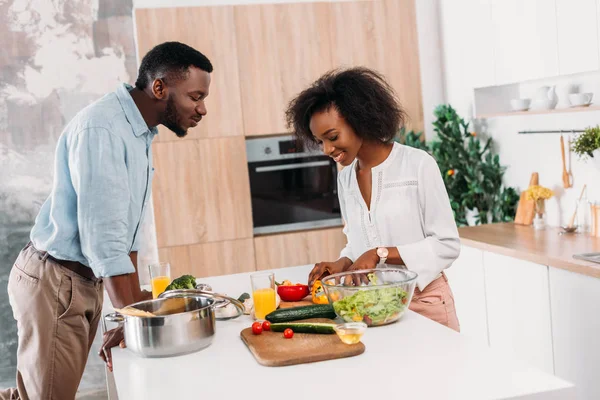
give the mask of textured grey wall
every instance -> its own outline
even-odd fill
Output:
[[[14,386],[16,358],[16,325],[13,319],[6,290],[9,271],[20,249],[27,243],[30,229],[39,208],[52,188],[54,147],[65,124],[81,109],[106,93],[115,89],[119,82],[134,82],[137,72],[132,15],[132,0],[0,0],[0,387]],[[99,343],[95,343],[81,388],[89,389],[104,387],[104,374],[101,362],[96,355]],[[156,258],[153,218],[147,218],[144,228],[145,244],[140,264],[145,265]]]

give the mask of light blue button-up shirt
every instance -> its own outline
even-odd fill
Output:
[[[114,93],[108,94],[79,112],[66,127],[58,141],[55,157],[53,190],[39,212],[30,236],[35,247],[44,250],[57,259],[77,261],[91,268],[97,277],[107,277],[135,272],[128,253],[138,250],[139,230],[150,197],[153,172],[151,149],[151,143],[158,129],[148,127],[129,93],[131,86],[122,83]]]

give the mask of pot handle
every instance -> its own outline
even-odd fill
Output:
[[[105,315],[103,319],[102,320],[103,332],[104,334],[107,330],[106,322],[112,322],[122,324],[125,320],[124,316],[118,313],[114,312],[115,313],[110,313]]]
[[[236,318],[244,314],[245,309],[244,305],[238,300],[225,295],[213,293],[212,294],[213,297],[222,299],[220,301],[215,303],[215,308],[220,308],[224,307],[230,303],[234,305],[238,309],[238,313],[235,317],[220,318],[216,317],[217,320],[224,320]]]

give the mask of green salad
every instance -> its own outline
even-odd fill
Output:
[[[383,289],[362,290],[358,291],[351,296],[345,297],[343,299],[333,302],[334,311],[347,322],[354,322],[363,321],[369,326],[382,325],[396,320],[405,309],[408,299],[407,292],[399,288],[381,288]]]

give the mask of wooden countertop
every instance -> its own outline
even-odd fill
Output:
[[[526,226],[510,223],[498,223],[467,227],[462,227],[458,229],[462,244],[468,246],[517,258],[594,277],[600,278],[600,264],[572,258],[574,254],[594,252],[600,252],[600,238],[591,236],[587,234],[568,234],[560,235],[560,228],[548,227],[544,230],[538,231],[534,230],[532,226]]]

